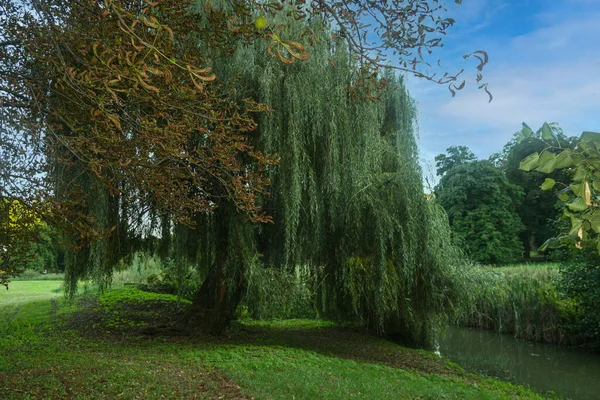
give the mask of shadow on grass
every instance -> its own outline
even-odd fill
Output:
[[[159,340],[182,345],[209,346],[222,345],[257,346],[278,346],[306,350],[328,356],[364,362],[383,364],[392,367],[423,373],[451,376],[465,376],[464,372],[454,365],[429,352],[404,348],[374,335],[363,329],[340,327],[324,321],[311,321],[305,320],[264,322],[244,321],[234,321],[230,329],[222,336],[211,336],[196,334],[182,329],[177,324],[185,311],[186,304],[164,298],[159,300],[127,301],[127,296],[118,296],[121,301],[103,301],[102,297],[98,300],[81,303],[82,309],[72,314],[68,324],[70,329],[80,330],[85,337],[109,340],[130,341]]]

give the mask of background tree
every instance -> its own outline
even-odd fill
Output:
[[[475,155],[465,146],[452,146],[446,149],[446,154],[440,154],[435,157],[436,165],[436,172],[438,176],[442,176],[446,172],[456,166],[473,161],[477,159]]]
[[[525,138],[521,136],[521,132],[516,133],[513,139],[505,145],[503,151],[497,157],[499,165],[504,172],[510,183],[520,187],[524,193],[524,197],[517,210],[525,229],[520,235],[525,251],[525,258],[531,258],[531,252],[535,250],[547,240],[556,234],[554,227],[559,211],[556,207],[557,198],[551,192],[542,190],[541,185],[548,176],[557,181],[565,181],[566,176],[563,171],[557,170],[547,174],[537,171],[525,171],[519,168],[520,161],[532,153],[542,151],[546,146],[542,140],[542,128]],[[567,148],[572,147],[574,142],[573,138],[568,138],[556,124],[547,125],[556,139],[557,148]],[[525,124],[524,129],[529,129]]]
[[[36,238],[36,232],[35,228],[39,221],[34,211],[18,201],[0,198],[0,284],[7,288],[11,277],[16,277],[23,269],[30,257],[31,244]]]
[[[452,230],[469,256],[475,261],[486,264],[502,264],[516,261],[522,256],[523,248],[518,235],[524,228],[517,213],[517,208],[522,195],[521,189],[517,186],[511,184],[500,170],[488,161],[476,161],[456,166],[446,172],[435,189],[436,198],[441,206],[446,210]]]

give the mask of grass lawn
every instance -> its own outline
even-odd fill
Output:
[[[173,325],[186,305],[172,296],[146,293],[130,287],[112,290],[100,296],[84,293],[70,304],[61,297],[60,281],[16,281],[0,295],[0,317],[4,323],[0,327],[0,398],[12,399],[347,399],[538,399],[543,398],[523,388],[465,373],[459,368],[431,353],[404,348],[359,330],[338,327],[328,322],[310,321],[236,322],[227,334],[219,338],[190,334],[174,329]]]
[[[7,305],[22,305],[30,301],[37,300],[47,300],[58,297],[62,295],[62,281],[45,280],[41,281],[21,281],[18,280],[10,282],[8,290],[3,287],[0,287],[0,308]]]

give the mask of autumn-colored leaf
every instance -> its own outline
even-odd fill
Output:
[[[281,47],[282,46],[278,45],[277,50],[278,56],[281,61],[285,64],[287,64],[289,65],[294,63],[295,59],[292,55],[290,58],[288,58],[284,57],[281,52]]]
[[[142,77],[138,77],[138,80],[141,85],[146,89],[151,91],[157,94],[160,92],[159,88],[156,87],[146,82]]]
[[[120,120],[118,116],[113,114],[107,114],[107,116],[110,120],[115,126],[118,130],[122,130],[121,123],[120,125]]]

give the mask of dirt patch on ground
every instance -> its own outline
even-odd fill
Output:
[[[185,307],[175,302],[163,301],[150,301],[114,304],[110,307],[105,307],[97,300],[88,300],[83,304],[79,304],[82,309],[69,315],[64,322],[67,329],[74,329],[80,331],[86,338],[97,337],[122,337],[157,336],[161,335],[168,336],[168,332],[184,335],[187,333],[175,328],[180,320]]]

